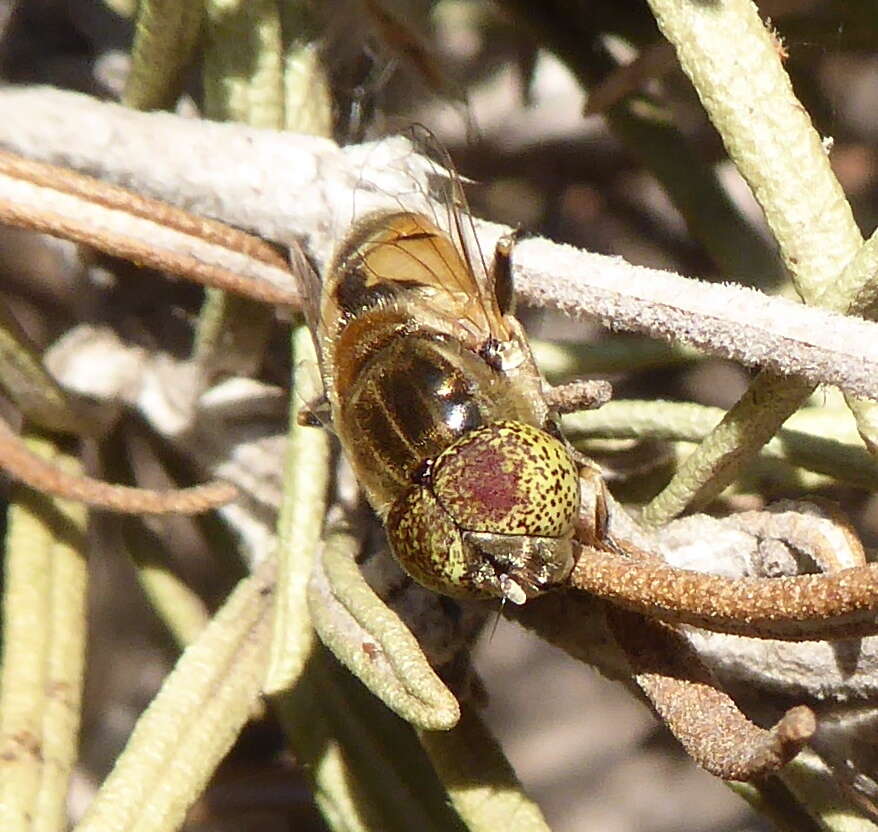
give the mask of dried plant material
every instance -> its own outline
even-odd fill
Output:
[[[5,829],[58,829],[66,825],[66,799],[70,775],[77,758],[80,709],[85,660],[87,574],[86,507],[48,499],[17,487],[10,502],[5,557],[3,628],[4,637],[2,675],[0,682],[0,825]],[[45,436],[30,430],[27,439],[31,452],[74,475],[79,464]]]
[[[598,258],[593,272],[615,267],[617,282],[599,288],[584,302],[582,277],[556,270],[566,255],[561,247],[547,246],[538,258],[539,241],[523,244],[521,285],[541,302],[568,306],[575,316],[597,311],[603,320],[614,325],[640,327],[667,337],[686,337],[715,351],[749,361],[756,355],[774,370],[808,373],[807,380],[779,386],[779,410],[793,405],[814,380],[833,380],[848,386],[859,371],[858,390],[875,388],[874,326],[724,288],[711,294],[699,284]],[[792,638],[833,637],[875,631],[875,568],[863,565],[834,575],[732,580],[667,567],[647,554],[661,550],[646,544],[646,553],[585,552],[575,576],[576,583],[652,616],[745,633]],[[770,732],[754,730],[702,670],[673,631],[648,623],[641,641],[620,635],[638,679],[675,730],[708,767],[727,776],[752,776],[782,764],[813,731],[813,717],[807,709],[795,709]],[[317,155],[305,156],[291,177],[303,177],[309,198],[290,208],[289,202],[270,218],[271,196],[281,196],[289,184],[275,168],[276,183],[266,179],[262,159],[232,185],[257,182],[230,211],[236,218],[247,215],[253,202],[261,201],[244,225],[261,231],[264,219],[271,239],[289,243],[300,235],[308,241],[317,260],[324,259],[339,205],[349,212],[351,196],[403,206],[393,165],[374,164],[385,148],[358,148],[346,155],[324,144]],[[333,626],[350,625],[354,637],[339,646],[364,677],[378,661],[392,662],[390,644],[370,635],[387,621],[376,597],[360,595],[363,585],[352,558],[336,563],[331,556],[323,560],[325,585],[313,604],[314,613],[329,611],[322,628],[331,642]],[[835,559],[837,546],[852,564],[863,561],[859,542],[836,527],[812,526],[800,510],[787,517],[748,516],[733,530],[767,560],[800,551],[831,567],[849,562]],[[865,663],[844,648],[822,645],[836,652],[839,674],[868,665],[875,648],[865,641]],[[191,394],[178,425],[203,431],[206,412]],[[594,494],[586,512],[596,539],[603,528],[598,487],[588,484]],[[741,745],[730,754],[722,739],[704,733],[703,725],[715,719]],[[244,145],[250,155],[257,143],[270,148],[277,136],[248,132]],[[397,159],[418,167],[409,149],[397,143]],[[568,592],[581,604],[605,610],[603,602]],[[807,679],[813,691],[824,680],[822,666]],[[406,183],[422,183],[424,170],[406,171]],[[586,654],[594,645],[569,645],[575,638],[565,631],[569,649]],[[657,650],[649,637],[657,632],[672,634]],[[219,191],[239,173],[223,168]],[[709,563],[713,540],[700,552],[701,566]],[[776,380],[766,375],[759,391],[771,391]],[[633,620],[629,613],[610,612],[610,620]],[[581,268],[589,258],[577,254],[570,262]],[[406,675],[397,667],[394,680],[405,687]],[[744,418],[736,426],[744,433],[754,424]],[[483,226],[485,240],[497,235],[493,229]],[[623,286],[621,277],[633,277],[637,285]],[[220,198],[224,212],[229,202],[227,190]],[[386,628],[396,642],[402,630]],[[675,662],[686,664],[687,674],[677,671]],[[240,134],[213,134],[239,141]],[[571,626],[568,620],[553,625],[562,630]],[[343,588],[338,599],[327,588]],[[610,534],[610,541],[632,539]],[[388,688],[386,677],[374,686]],[[175,366],[181,379],[187,368]],[[359,611],[370,626],[356,620]],[[418,648],[417,661],[426,660]]]
[[[787,544],[791,536],[780,529],[792,530],[795,539],[816,541],[821,549],[826,547],[822,541],[839,541],[839,548],[832,553],[841,564],[855,564],[863,552],[858,540],[850,541],[844,520],[839,527],[817,505],[781,503],[765,512],[750,512],[719,519],[704,515],[695,515],[677,520],[657,532],[648,547],[661,552],[667,562],[679,568],[697,570],[731,578],[761,576],[775,578],[800,574],[806,569],[815,567]],[[778,694],[825,709],[826,703],[849,700],[868,701],[878,695],[878,638],[870,637],[851,642],[811,641],[795,643],[730,636],[686,627],[684,633],[700,657],[727,688],[750,691],[754,697],[770,698]],[[780,533],[778,550],[765,545],[772,541],[759,533],[772,528]],[[749,523],[740,521],[749,515]]]
[[[275,248],[258,238],[216,221],[189,213],[165,202],[147,198],[129,190],[111,185],[68,169],[39,163],[11,153],[0,152],[0,172],[7,176],[29,182],[36,186],[61,192],[109,209],[120,211],[141,219],[151,220],[185,235],[196,237],[208,243],[240,253],[251,259],[283,271],[287,270],[286,261]]]
[[[157,832],[177,826],[227,751],[257,702],[266,664],[271,627],[271,575],[266,570],[242,581],[196,641],[190,646],[138,722],[125,749],[82,820],[76,827],[77,832],[97,832],[109,829],[125,829],[140,832]]]
[[[694,649],[724,687],[737,691],[746,690],[753,699],[764,697],[766,702],[774,702],[776,697],[783,697],[790,701],[800,701],[825,710],[828,704],[847,700],[861,702],[874,701],[878,693],[878,641],[874,636],[852,641],[808,641],[797,643],[747,638],[686,628],[686,636]]]
[[[66,238],[141,264],[187,277],[198,282],[246,295],[265,302],[283,304],[297,304],[298,295],[287,270],[277,254],[260,241],[214,222],[191,216],[169,206],[149,200],[62,169],[23,160],[11,154],[3,154],[0,160],[0,219],[5,223]]]
[[[608,402],[612,396],[612,387],[609,382],[600,380],[581,380],[554,387],[545,390],[546,401],[549,406],[560,414],[565,414],[590,409],[600,408]]]
[[[782,642],[770,639],[756,639],[685,628],[686,637],[699,656],[725,688],[739,692],[746,691],[751,699],[773,703],[779,698],[807,703],[822,713],[835,703],[847,701],[874,702],[878,692],[878,641],[874,636],[850,641],[807,641],[798,643]]]
[[[750,707],[761,702],[760,720],[780,702],[806,702],[821,718],[830,718],[852,698],[867,703],[874,699],[878,637],[852,642],[807,641],[795,643],[722,635],[685,627],[678,636],[666,628],[662,639],[685,637],[694,652],[681,669],[672,663],[682,661],[679,649],[667,646],[653,653],[653,673],[638,679],[656,706],[704,766],[740,765],[739,776],[764,749],[773,766],[802,739],[800,728],[814,722],[805,712],[782,724],[775,736],[753,734],[750,745],[716,743],[715,720],[747,730],[741,713],[732,712],[730,703],[710,675],[701,678],[693,669],[703,662],[725,688],[734,690]],[[859,542],[845,533],[845,521],[834,518],[831,507],[780,504],[774,512],[757,512],[720,519],[700,515],[684,518],[649,536],[637,536],[638,546],[661,552],[677,567],[716,571],[743,590],[747,582],[730,579],[777,569],[764,561],[760,543],[766,530],[819,551],[838,532],[842,537],[840,563],[856,563],[863,554]],[[616,619],[623,614],[588,597],[569,594],[538,599],[520,610],[510,610],[516,618],[573,655],[596,666],[612,679],[626,679],[625,662],[638,662],[638,639],[649,639],[640,625],[620,637],[634,639],[620,656],[611,650],[604,618]],[[607,525],[616,539],[632,538],[632,528],[618,505],[610,501]],[[819,752],[836,767],[835,778],[842,783],[849,777],[828,735]],[[650,556],[636,551],[626,567],[636,583],[641,563],[650,563]],[[856,755],[860,781],[873,768],[867,757]],[[787,574],[796,574],[801,566],[791,557]],[[780,757],[775,752],[786,746]]]
[[[402,59],[414,69],[430,89],[437,93],[447,92],[450,86],[436,59],[432,54],[420,33],[416,29],[412,14],[414,7],[406,9],[408,20],[391,8],[393,4],[384,0],[360,0],[366,12],[373,29],[382,45],[396,57]]]
[[[860,637],[878,632],[878,564],[848,569],[829,575],[804,575],[771,579],[749,578],[731,579],[673,568],[616,554],[585,549],[571,575],[571,585],[630,609],[673,623],[683,623],[721,632],[795,641]]]
[[[607,327],[639,331],[664,340],[679,339],[706,352],[791,375],[799,374],[810,381],[837,384],[845,389],[853,383],[858,389],[857,395],[875,396],[864,391],[873,386],[862,369],[873,361],[861,341],[855,351],[845,344],[843,332],[853,337],[868,338],[874,324],[766,296],[749,289],[685,280],[669,273],[635,267],[619,269],[619,262],[542,240],[524,239],[516,251],[516,285],[522,297],[535,304],[554,307],[573,317],[597,316]]]
[[[877,627],[873,577],[876,564],[864,564],[862,545],[848,523],[831,505],[780,503],[775,511],[736,515],[722,520],[697,515],[674,523],[650,535],[631,527],[630,521],[619,524],[625,514],[607,494],[607,535],[627,557],[586,547],[572,574],[571,583],[630,608],[668,620],[724,632],[791,640],[838,638],[874,633]],[[777,575],[776,567],[765,564],[757,542],[768,533],[774,533],[775,539],[810,554],[818,563],[839,571],[823,575],[798,575],[799,564],[791,557],[786,577],[736,579],[740,576]],[[683,570],[667,571],[653,552],[658,552]],[[690,570],[720,573],[709,575]]]
[[[793,708],[769,731],[762,730],[745,718],[728,695],[721,691],[680,635],[670,628],[639,615],[613,609],[608,615],[611,630],[631,661],[633,676],[660,715],[693,758],[708,771],[727,780],[755,780],[781,768],[799,752],[816,730],[816,721],[813,712],[805,706]]]
[[[111,484],[79,474],[70,473],[41,459],[29,451],[21,440],[6,423],[0,420],[0,467],[4,472],[40,492],[83,502],[92,506],[123,513],[142,514],[195,514],[210,510],[233,500],[238,496],[238,490],[232,484],[220,481],[190,488],[163,492]]]
[[[349,216],[353,189],[362,203],[398,206],[397,200],[424,171],[405,143],[384,142],[377,146],[355,146],[344,151],[323,139],[284,135],[231,125],[188,121],[165,114],[134,113],[65,92],[5,90],[0,95],[0,143],[31,155],[94,171],[105,177],[241,227],[275,241],[290,243],[305,236],[318,262],[325,262],[334,243],[336,224]],[[531,302],[555,307],[575,317],[595,316],[613,328],[640,331],[661,339],[681,339],[708,352],[787,374],[799,374],[811,383],[832,383],[859,396],[878,397],[878,337],[875,324],[814,309],[738,287],[704,283],[532,238],[516,247],[515,276],[520,297]],[[69,127],[85,118],[103,125],[104,142],[77,135]],[[151,161],[155,141],[181,148],[159,171]],[[489,250],[505,230],[487,223],[477,223],[483,250]]]
[[[151,354],[140,347],[126,344],[112,331],[84,325],[71,330],[47,352],[46,364],[65,387],[108,404],[123,404],[137,409],[156,432],[180,447],[201,470],[208,471],[239,488],[240,499],[221,508],[224,518],[237,530],[246,559],[253,563],[266,559],[275,549],[276,510],[280,507],[284,480],[277,461],[283,457],[289,402],[288,394],[279,388],[246,378],[229,378],[203,391],[199,367],[191,361],[180,361],[162,353]],[[100,362],[104,372],[94,373],[95,362]]]
[[[782,542],[810,557],[821,571],[827,573],[865,565],[866,559],[862,543],[847,518],[838,507],[826,502],[782,501],[771,506],[764,512],[744,512],[731,516],[730,523],[748,531],[761,541],[774,540]]]
[[[660,42],[645,47],[635,59],[610,73],[607,78],[589,90],[587,102],[582,115],[587,116],[605,112],[628,96],[638,92],[648,81],[660,77],[675,66],[675,58],[672,47],[668,43]]]

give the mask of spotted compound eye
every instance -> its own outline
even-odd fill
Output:
[[[437,500],[459,528],[470,531],[555,538],[570,536],[579,508],[579,479],[577,469],[564,443],[543,430],[516,421],[498,421],[469,432],[437,457],[432,472],[432,490]]]
[[[516,421],[498,421],[467,433],[438,455],[423,482],[412,485],[392,506],[385,523],[394,555],[409,574],[426,587],[457,597],[501,597],[518,605],[564,581],[574,565],[573,531],[579,508],[579,473],[564,443],[543,430]]]

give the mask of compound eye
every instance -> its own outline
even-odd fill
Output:
[[[520,422],[499,421],[468,432],[437,457],[433,471],[432,490],[438,500],[460,528],[471,531],[544,537],[566,537],[572,533],[579,506],[579,484],[578,471],[564,443],[540,429]]]
[[[427,487],[415,484],[395,502],[386,520],[386,530],[394,555],[405,570],[422,585],[435,591],[454,596],[467,596],[483,594],[472,588],[469,577],[473,569],[458,528]]]

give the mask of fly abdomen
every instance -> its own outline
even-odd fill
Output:
[[[436,456],[463,434],[496,418],[492,389],[496,384],[494,371],[478,355],[439,334],[422,332],[398,337],[376,352],[361,368],[341,406],[341,422],[335,428],[345,434],[346,445],[359,471],[368,473],[361,477],[372,502],[379,508],[392,501],[410,484],[425,461]]]

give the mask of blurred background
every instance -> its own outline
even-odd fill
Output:
[[[379,138],[418,121],[433,131],[467,179],[473,213],[557,240],[640,264],[713,280],[742,282],[770,293],[791,293],[757,206],[732,165],[644,3],[637,0],[549,0],[541,3],[468,0],[327,0],[303,6],[309,34],[325,70],[334,139],[344,144]],[[667,830],[758,830],[771,828],[721,783],[697,770],[647,708],[624,691],[504,620],[476,647],[476,665],[489,695],[486,716],[529,792],[541,804],[553,829],[660,832]],[[865,235],[878,219],[878,2],[776,0],[760,4],[800,98],[811,114]],[[203,293],[196,287],[147,279],[117,280],[136,267],[77,254],[69,244],[0,228],[0,287],[15,316],[38,345],[47,346],[77,322],[101,321],[130,343],[180,356],[188,354]],[[132,540],[124,521],[97,514],[92,531],[101,555],[94,557],[90,652],[81,758],[71,799],[72,817],[80,815],[177,655],[172,640],[146,603],[129,563],[118,555]],[[116,101],[126,86],[136,0],[7,0],[0,4],[0,79],[6,84],[49,84]],[[611,379],[617,397],[683,400],[728,408],[744,390],[750,375],[739,366],[551,317],[544,312],[522,309],[547,373],[555,379],[584,371]],[[323,829],[303,778],[270,716],[248,727],[186,824],[187,831]],[[148,524],[156,546],[167,550],[177,570],[213,608],[220,603],[242,569],[211,554],[208,521],[166,519]],[[614,489],[624,499],[640,502],[665,483],[681,449],[651,441],[590,445],[607,466]],[[112,480],[125,479],[124,466],[156,468],[154,444],[146,427],[130,414],[90,462]],[[728,507],[759,507],[769,499],[800,494],[802,483],[778,466],[755,473],[748,487],[724,499]],[[867,545],[874,545],[878,522],[870,495],[816,481],[806,487],[840,501],[856,518]],[[215,115],[203,84],[200,46],[169,108],[188,115]],[[283,384],[289,373],[285,334],[279,322],[271,332],[259,371],[265,379]],[[89,289],[83,291],[82,270],[90,270]],[[552,345],[538,345],[551,332]]]

